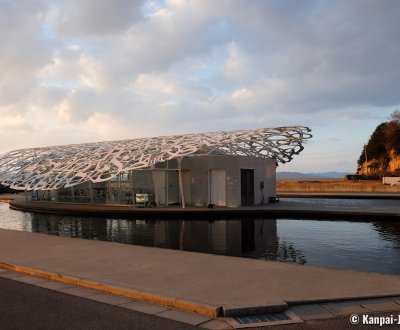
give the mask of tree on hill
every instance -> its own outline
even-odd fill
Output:
[[[358,170],[359,174],[382,175],[400,175],[400,168],[395,165],[393,166],[395,160],[400,158],[400,111],[396,110],[391,115],[388,122],[385,122],[378,125],[372,134],[368,142],[364,147],[358,160]]]
[[[400,112],[399,110],[395,110],[390,116],[390,118],[389,116],[390,121],[394,121],[398,123],[400,123]]]

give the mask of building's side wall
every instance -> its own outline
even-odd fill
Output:
[[[239,180],[238,191],[237,189],[239,204],[240,202],[240,169],[254,169],[254,201],[255,205],[259,205],[269,202],[269,197],[276,197],[276,161],[272,159],[267,159],[248,157],[237,157],[238,161],[239,171]],[[260,187],[261,182],[264,182],[264,187],[262,190]]]
[[[190,205],[197,206],[205,206],[209,204],[209,170],[214,169],[225,169],[226,173],[226,206],[231,207],[237,207],[241,206],[241,192],[240,169],[254,169],[254,197],[255,205],[261,204],[262,200],[262,192],[260,189],[260,182],[264,180],[264,188],[263,190],[265,203],[268,203],[269,197],[275,196],[276,186],[275,182],[276,178],[276,162],[272,159],[266,159],[249,157],[227,156],[195,156],[193,157],[185,157],[182,162],[182,169],[190,171],[191,179],[191,196]]]
[[[209,170],[214,169],[225,169],[226,173],[226,206],[237,206],[237,176],[237,171],[238,169],[236,160],[234,159],[238,157],[228,156],[197,156],[193,157],[185,157],[182,162],[182,169],[190,171],[191,179],[191,199],[190,204],[194,206],[207,206],[209,203]]]
[[[276,165],[274,160],[250,157],[228,156],[194,156],[192,157],[184,157],[182,161],[182,175],[185,204],[189,206],[206,206],[210,203],[209,178],[210,170],[225,170],[225,176],[225,201],[225,206],[230,207],[241,207],[241,169],[254,169],[254,206],[269,202],[269,197],[276,196]],[[72,188],[60,189],[58,193],[45,198],[64,202],[99,203],[131,203],[135,193],[148,193],[157,195],[154,183],[154,170],[133,171],[122,181],[117,178],[111,181],[93,184],[86,183]],[[180,203],[180,197],[178,173],[172,166],[178,164],[169,164],[166,174],[167,176],[165,184],[158,185],[158,193],[168,192],[168,204]],[[156,169],[162,170],[162,163]],[[37,196],[42,200],[46,196]],[[259,185],[264,182],[264,189]]]

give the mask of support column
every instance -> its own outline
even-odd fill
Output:
[[[54,202],[58,202],[58,189],[54,189],[52,190],[51,191],[51,200],[56,201]],[[53,198],[54,196],[54,200]]]
[[[93,203],[94,201],[93,194],[92,186],[92,182],[90,179],[88,183],[89,189],[90,203],[94,204]]]
[[[177,159],[178,166],[179,180],[179,188],[181,199],[182,208],[185,208],[185,200],[184,195],[183,184],[182,173],[181,164],[183,157],[181,157]]]
[[[135,208],[135,192],[134,185],[133,170],[131,170],[129,171],[130,175],[131,187],[131,192],[132,204]]]
[[[165,187],[166,193],[165,191],[166,199],[166,204],[168,207],[169,203],[169,160],[167,160],[166,163],[165,180]]]
[[[105,203],[108,204],[110,203],[111,197],[110,190],[111,192],[110,185],[110,181],[106,181],[105,184]]]
[[[152,171],[153,186],[154,190],[154,200],[156,204],[157,207],[161,206],[160,205],[160,201],[159,203],[160,198],[159,197],[159,193],[155,172],[154,166],[151,171]]]
[[[74,187],[72,186],[70,187],[71,191],[72,202],[75,202],[75,198]]]

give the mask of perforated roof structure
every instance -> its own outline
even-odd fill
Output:
[[[311,137],[311,130],[307,127],[294,126],[290,127],[263,128],[252,130],[246,130],[226,131],[136,139],[82,144],[23,149],[9,152],[0,156],[0,182],[14,189],[25,190],[47,190],[73,186],[87,181],[100,182],[109,180],[122,172],[130,170],[149,168],[156,163],[188,156],[215,155],[230,155],[272,158],[278,162],[285,163],[290,161],[294,155],[300,153],[303,149],[303,142]]]

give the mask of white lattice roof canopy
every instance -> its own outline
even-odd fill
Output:
[[[106,181],[120,173],[130,170],[148,168],[157,163],[186,156],[196,156],[213,154],[247,156],[266,158],[273,158],[282,163],[290,162],[293,156],[303,150],[303,141],[312,137],[310,129],[306,127],[294,126],[292,127],[260,128],[262,129],[213,132],[115,141],[25,149],[13,151],[0,156],[0,182],[15,189],[26,190],[47,190],[73,186],[87,181],[98,182]]]

